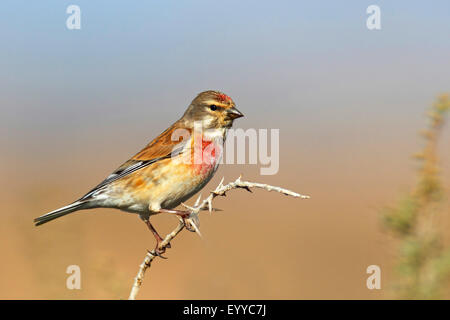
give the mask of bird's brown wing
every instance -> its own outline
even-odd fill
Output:
[[[139,152],[129,160],[132,161],[146,161],[165,156],[172,153],[174,149],[177,145],[181,143],[186,142],[183,138],[187,138],[182,134],[191,134],[191,130],[186,128],[178,121],[163,132],[156,138],[153,140]]]
[[[158,161],[172,157],[180,154],[187,143],[186,134],[191,134],[191,130],[183,127],[180,122],[176,122],[153,140],[139,152],[129,160],[124,163],[98,185],[79,200],[87,200],[105,186],[149,165]]]

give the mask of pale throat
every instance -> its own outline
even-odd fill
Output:
[[[226,137],[226,136],[228,129],[229,128],[215,128],[213,129],[205,129],[203,132],[203,140],[208,141],[212,141],[218,143],[222,142],[223,143]]]

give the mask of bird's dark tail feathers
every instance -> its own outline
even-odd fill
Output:
[[[42,224],[46,223],[55,219],[63,216],[78,210],[83,209],[83,205],[86,203],[82,201],[76,201],[76,202],[50,212],[35,219],[34,220],[35,226],[38,226]]]

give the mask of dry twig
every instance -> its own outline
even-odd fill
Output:
[[[200,202],[201,198],[200,195],[193,207],[183,203],[182,205],[191,212],[190,217],[186,220],[190,224],[189,229],[192,229],[201,236],[199,229],[199,220],[198,216],[201,211],[207,210],[211,213],[213,211],[212,202],[215,197],[220,196],[225,196],[227,192],[233,189],[241,188],[251,192],[250,188],[260,188],[269,191],[275,191],[290,196],[306,199],[311,198],[308,196],[299,194],[292,191],[275,186],[259,183],[244,181],[242,181],[240,177],[233,182],[223,185],[223,178],[215,190],[210,192],[209,196]],[[151,262],[155,259],[156,255],[154,251],[149,251],[144,260],[140,266],[137,276],[135,277],[133,286],[129,296],[129,300],[134,300],[136,297],[142,284],[146,270],[151,266]],[[170,243],[170,241],[176,237],[186,226],[182,219],[180,219],[179,223],[175,229],[165,237],[160,246],[161,249],[166,249]]]

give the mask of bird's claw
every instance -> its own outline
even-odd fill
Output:
[[[170,243],[167,243],[165,247],[161,247],[160,244],[160,242],[159,241],[156,245],[155,249],[151,251],[149,250],[147,250],[151,255],[160,257],[161,258],[166,259],[168,258],[162,255],[164,252],[165,254],[166,248],[171,248],[171,247]]]
[[[192,225],[190,221],[186,218],[183,219],[183,220],[185,228],[189,231],[192,232],[196,232],[195,228]]]
[[[156,257],[156,256],[164,259],[169,259],[161,254],[165,252],[165,250],[161,250],[160,248],[154,248],[156,249],[149,251],[151,250],[147,250],[148,253]]]

